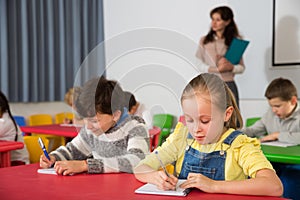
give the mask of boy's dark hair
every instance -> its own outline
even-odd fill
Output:
[[[137,103],[137,102],[134,95],[130,92],[126,91],[124,92],[125,98],[125,104],[128,109],[128,111],[131,111],[132,107],[136,105]]]
[[[297,97],[297,90],[295,86],[290,80],[286,79],[279,77],[281,78],[277,78],[272,81],[267,88],[265,93],[265,97],[269,100],[275,98],[279,98],[283,101],[290,101],[294,95],[295,96]]]
[[[123,113],[124,103],[124,93],[122,89],[116,81],[108,80],[102,76],[97,78],[94,78],[86,82],[79,92],[78,96],[75,102],[75,106],[79,114],[83,117],[94,117],[98,113],[104,114],[108,114],[112,115],[115,111],[119,110]]]

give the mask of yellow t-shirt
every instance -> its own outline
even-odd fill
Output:
[[[196,142],[197,141],[193,142],[193,139],[187,139],[188,133],[188,129],[183,124],[179,122],[176,127],[174,131],[167,139],[165,143],[160,147],[156,149],[159,153],[159,155],[164,165],[166,165],[176,161],[176,171],[177,177],[180,173],[181,169],[185,151],[189,144],[193,148],[201,152],[208,153],[215,151],[220,151],[222,147],[222,149],[227,152],[225,163],[225,180],[241,180],[245,179],[249,176],[253,178],[258,170],[263,169],[273,169],[271,164],[264,155],[261,150],[259,141],[257,139],[248,137],[245,135],[238,135],[235,139],[230,146],[222,142],[234,131],[234,129],[230,129],[223,134],[220,139],[217,143],[202,145]],[[160,164],[157,158],[154,153],[150,153],[152,154],[147,155],[145,159],[140,162],[138,166],[144,164],[145,164],[156,170],[160,169]]]

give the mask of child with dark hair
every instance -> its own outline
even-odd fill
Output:
[[[0,140],[17,141],[24,142],[22,134],[14,119],[10,110],[10,108],[8,100],[4,94],[0,91]],[[11,164],[12,166],[16,165],[29,164],[29,156],[26,147],[25,143],[23,149],[15,150],[11,152]]]
[[[136,112],[139,106],[139,102],[136,101],[135,97],[131,92],[125,91],[124,93],[126,102],[128,109],[129,114],[134,115]]]
[[[146,124],[148,128],[148,129],[152,128],[152,117],[149,111],[147,110],[146,109],[145,105],[137,101],[135,97],[131,92],[127,91],[124,92],[125,96],[125,105],[128,109],[128,113],[131,115],[134,115],[142,117]]]
[[[66,175],[83,172],[94,173],[100,173],[123,172],[132,173],[134,168],[137,164],[149,151],[149,135],[143,120],[139,117],[129,115],[125,106],[124,99],[124,92],[117,82],[100,77],[89,80],[82,88],[79,92],[75,104],[78,113],[84,120],[84,126],[76,137],[70,142],[66,146],[62,146],[50,153],[50,161],[43,154],[40,159],[40,167],[47,168],[54,164],[55,171],[59,174]]]

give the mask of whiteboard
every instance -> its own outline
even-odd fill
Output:
[[[300,65],[300,16],[299,12],[300,6],[300,0],[273,0],[273,50],[273,66],[277,66]]]

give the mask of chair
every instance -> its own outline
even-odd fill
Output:
[[[28,117],[28,121],[30,126],[37,125],[46,125],[53,124],[52,117],[50,114],[34,114],[36,115],[32,115]]]
[[[62,145],[65,145],[65,138],[61,136],[50,135],[46,134],[32,133],[32,135],[35,135],[40,137],[44,140],[47,139],[49,140],[49,144],[47,147],[45,143],[45,145],[48,150],[51,151],[57,148]],[[29,119],[29,124],[30,126],[37,125],[46,125],[53,124],[52,117],[52,115],[48,114],[37,114],[29,116],[28,121]]]
[[[179,122],[180,122],[184,125],[186,125],[185,117],[186,116],[182,115],[180,116],[179,117],[178,123]]]
[[[25,136],[23,137],[28,153],[29,153],[29,157],[30,163],[38,163],[40,159],[40,155],[44,154],[40,146],[39,145],[38,140],[39,136]],[[45,138],[42,138],[43,141],[45,145],[47,150],[48,150],[47,147],[49,144],[49,140]]]
[[[26,126],[26,121],[24,116],[13,116],[14,119],[18,126]],[[26,134],[22,132],[23,137],[24,135]]]
[[[72,120],[74,119],[74,116],[72,112],[61,112],[63,113],[59,113],[55,115],[55,122],[56,124],[60,124],[64,123],[65,118],[69,118],[67,119]]]
[[[13,116],[13,117],[16,122],[18,126],[26,126],[26,121],[24,116]]]
[[[154,147],[159,146],[164,142],[171,132],[171,130],[173,123],[174,116],[170,114],[155,114],[152,121],[153,127],[157,127],[160,128],[160,133],[158,137],[156,137],[156,139],[154,143]]]
[[[252,125],[257,121],[261,119],[261,117],[254,117],[252,118],[247,118],[246,121],[246,127],[248,127]]]
[[[161,131],[161,129],[157,127],[152,127],[154,128],[149,129],[149,136],[150,136],[149,140],[150,152],[152,152],[156,146],[157,146],[158,142],[159,135]]]

